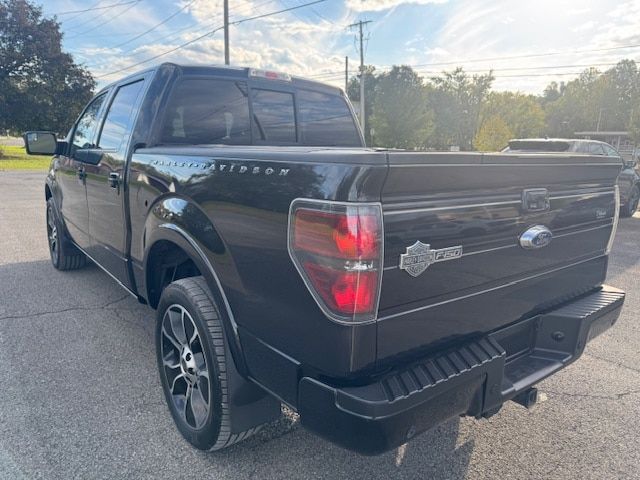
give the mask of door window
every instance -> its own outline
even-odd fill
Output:
[[[130,131],[133,120],[133,110],[144,83],[143,79],[136,82],[119,87],[106,115],[100,138],[98,145],[101,149],[118,150],[126,133]]]
[[[597,143],[590,143],[589,146],[589,153],[593,155],[604,155],[604,151],[602,145]]]
[[[607,156],[618,157],[619,157],[619,155],[617,151],[612,147],[608,145],[603,145],[604,148]]]
[[[252,96],[253,116],[255,132],[261,143],[295,143],[297,139],[296,133],[293,94],[285,92],[280,92],[268,90],[252,89]]]
[[[72,154],[79,150],[93,148],[93,137],[98,120],[98,115],[105,97],[105,95],[103,94],[93,100],[85,110],[79,120],[76,126],[72,141]]]

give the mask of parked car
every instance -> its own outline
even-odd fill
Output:
[[[615,323],[622,307],[625,293],[603,284],[618,218],[616,179],[620,169],[619,158],[549,153],[542,155],[408,152],[367,149],[348,100],[340,89],[287,75],[250,69],[163,64],[114,83],[97,92],[63,142],[47,131],[24,134],[28,153],[54,155],[42,194],[46,200],[47,232],[53,267],[73,271],[91,259],[133,296],[157,311],[155,335],[159,376],[169,410],[182,436],[198,449],[220,449],[242,440],[279,415],[282,402],[299,412],[302,425],[338,445],[367,454],[377,454],[405,443],[419,433],[459,414],[480,418],[495,414],[508,399],[529,407],[537,400],[534,385],[579,358],[588,342]],[[122,374],[147,375],[138,370]]]
[[[567,139],[519,139],[511,140],[508,146],[502,151],[511,153],[524,152],[530,153],[537,152],[568,152],[619,158],[622,165],[622,169],[619,175],[617,183],[620,191],[621,215],[627,217],[632,216],[637,209],[640,199],[640,173],[636,156],[631,160],[625,160],[614,147],[604,142],[593,140]]]

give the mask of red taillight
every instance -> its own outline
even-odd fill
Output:
[[[301,208],[294,213],[294,248],[318,254],[336,258],[352,259],[359,258],[375,258],[378,254],[378,230],[379,218],[373,215],[364,215],[318,211]]]
[[[293,260],[314,297],[323,310],[332,318],[341,321],[358,322],[375,320],[380,287],[382,258],[382,217],[379,205],[348,204],[344,203],[297,200],[291,207],[289,249]]]
[[[304,266],[313,286],[332,310],[346,315],[357,314],[364,314],[372,312],[376,305],[378,285],[378,273],[374,271],[350,272],[316,264],[307,261]]]

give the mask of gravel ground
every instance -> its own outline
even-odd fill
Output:
[[[108,276],[93,266],[72,273],[55,272],[49,261],[44,230],[43,173],[0,173],[0,390],[0,478],[86,479],[91,478],[331,478],[490,479],[577,478],[581,479],[640,478],[640,387],[639,260],[640,215],[621,221],[610,265],[609,283],[628,292],[624,313],[615,327],[590,344],[581,360],[540,385],[542,401],[530,411],[510,402],[490,420],[455,419],[419,437],[406,446],[378,457],[362,457],[331,445],[301,428],[290,413],[250,440],[220,453],[204,453],[194,450],[179,437],[165,406],[155,366],[152,311],[126,294]]]

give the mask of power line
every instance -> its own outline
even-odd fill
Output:
[[[613,63],[578,64],[568,65],[560,65],[529,67],[495,68],[490,68],[478,70],[464,70],[465,73],[510,72],[508,71],[543,70],[565,68],[574,68],[578,67],[593,68],[612,66],[616,66],[619,62]],[[550,76],[579,75],[585,72],[583,71],[556,72],[542,73],[529,73],[502,75],[493,75],[497,78],[537,77]],[[321,80],[331,80],[341,78],[344,73],[336,71],[309,76]],[[442,74],[442,71],[434,70],[426,70],[422,69],[417,65],[405,65],[414,69],[415,72],[424,75],[432,75],[436,76]],[[631,59],[639,63],[640,60]],[[381,72],[386,72],[389,70],[381,70]]]
[[[615,66],[618,62],[612,63],[602,63],[580,64],[556,65],[545,66],[525,67],[494,68],[490,68],[492,72],[509,71],[538,70],[563,68],[600,67]],[[432,73],[437,74],[442,72],[439,71],[432,70],[428,71],[422,70],[420,68],[426,65],[422,64],[412,65],[408,64],[406,65],[417,71],[420,71],[424,73]],[[337,70],[313,75],[309,76],[315,78],[339,75],[343,73]],[[485,72],[490,69],[480,69],[471,70],[465,69],[465,72],[470,73],[481,73]],[[451,62],[451,64],[460,65],[461,62]],[[405,64],[399,63],[398,67]]]
[[[197,26],[197,24],[192,24],[185,27],[175,30],[168,34],[160,37],[153,40],[154,42],[158,42],[165,39],[175,37],[179,37],[181,33],[185,31]],[[245,5],[243,10],[249,7],[258,8],[268,3],[271,3],[277,0],[268,0],[254,7],[251,5]],[[138,47],[133,48],[120,53],[121,55],[125,55],[134,52]],[[212,22],[214,23],[209,23],[203,26],[203,28],[210,28],[217,24],[217,22]],[[216,18],[222,15],[219,13],[213,17]],[[244,0],[245,4],[249,0]]]
[[[174,52],[194,43],[224,28],[220,26],[176,47],[134,64],[103,75],[96,76],[96,78],[101,78],[125,71],[144,64],[166,55]],[[292,7],[255,16],[231,22],[230,25],[238,25],[250,21],[264,18],[300,8],[325,2],[329,0],[314,0],[314,1]]]
[[[511,56],[493,57],[475,59],[452,61],[433,63],[428,63],[415,65],[416,67],[429,66],[438,66],[459,64],[466,63],[474,63],[488,61],[493,61],[508,60],[524,58],[531,58],[571,54],[582,53],[595,53],[599,52],[640,47],[640,44],[632,44],[626,45],[596,49],[574,50],[558,52],[550,52],[535,54],[531,54]]]
[[[68,38],[71,39],[76,38],[94,30],[99,27],[103,26],[109,23],[118,18],[142,1],[143,0],[133,0],[135,1],[126,8],[119,12],[117,14],[98,24],[93,26],[87,30],[84,31],[71,36]]]
[[[73,15],[64,20],[60,20],[60,23],[64,23],[74,19],[82,15],[82,12]],[[102,0],[99,0],[94,3],[92,3],[90,7],[87,8],[93,8],[97,6],[101,3]]]
[[[92,26],[91,28],[83,32],[78,33],[70,38],[74,38],[95,30],[96,28],[101,27],[109,23],[123,15],[134,7],[143,0],[135,0],[131,5],[119,12],[113,16],[102,22],[97,25]]]
[[[131,42],[136,40],[141,37],[155,30],[166,23],[179,14],[185,10],[198,0],[193,0],[186,4],[181,8],[157,24],[145,31],[124,42],[118,44],[109,48],[118,48]]]
[[[181,33],[192,28],[197,25],[192,24],[174,31],[166,35],[160,37],[153,40],[154,42],[158,42],[172,37],[179,37]],[[273,2],[277,0],[268,0],[255,6],[251,5],[246,5],[241,10],[246,10],[247,8],[251,8],[255,9],[265,5]],[[127,55],[136,51],[140,47],[138,46],[124,51],[119,53],[120,56]],[[210,28],[218,24],[215,22],[204,25],[203,28]],[[105,62],[107,63],[97,64],[98,67],[105,65],[110,62]],[[221,14],[217,14],[213,18],[221,16]],[[248,1],[249,0],[244,0],[245,5]]]
[[[65,25],[65,29],[70,31],[72,33],[76,33],[87,25],[89,25],[93,23],[99,19],[104,17],[113,9],[109,9],[104,9],[91,16],[88,20],[82,21],[78,23],[72,24],[70,29],[69,22],[79,17],[83,17],[83,13],[79,13],[72,16],[60,22]],[[99,0],[99,1],[87,8],[93,8],[98,6],[103,3],[104,0]],[[130,0],[133,1],[139,1],[137,0]]]
[[[97,2],[93,7],[85,8],[87,9],[65,11],[61,12],[56,12],[48,15],[53,16],[59,16],[71,14],[82,13],[93,11],[113,8],[119,6],[127,5],[135,2],[137,0],[129,0],[131,1],[117,3],[99,7],[95,6],[101,2]]]

